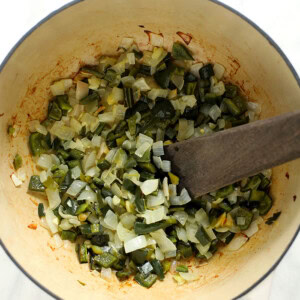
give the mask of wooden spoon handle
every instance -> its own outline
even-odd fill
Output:
[[[185,141],[173,144],[165,147],[165,154],[167,158],[172,161],[172,169],[181,179],[180,185],[188,190],[193,197],[199,196],[240,180],[249,176],[256,174],[260,171],[273,167],[300,157],[300,111],[296,111],[267,119],[258,121],[216,133],[210,136],[195,138]]]

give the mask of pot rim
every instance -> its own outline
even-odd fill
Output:
[[[299,76],[290,61],[282,50],[268,34],[263,30],[255,23],[245,16],[233,8],[227,5],[216,0],[207,0],[226,9],[233,13],[249,24],[251,26],[265,38],[269,43],[278,53],[284,61],[293,75],[299,87],[300,87],[300,80]],[[2,62],[0,66],[0,72],[1,72],[11,57],[25,39],[29,36],[38,28],[54,16],[68,8],[86,0],[72,0],[72,1],[55,10],[42,19],[21,37],[18,41],[12,48],[6,56]],[[281,261],[288,251],[295,240],[297,236],[300,231],[300,224],[293,237],[288,245],[281,255],[269,270],[260,278],[253,284],[248,288],[233,299],[236,300],[250,292],[272,273]],[[24,275],[29,279],[41,289],[49,295],[56,299],[63,299],[56,295],[29,274],[17,261],[11,254],[0,237],[0,244],[3,249],[8,256]]]

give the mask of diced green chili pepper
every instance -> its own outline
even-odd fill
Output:
[[[163,268],[164,272],[165,273],[166,273],[170,270],[171,266],[171,261],[167,260],[164,260],[162,263]]]
[[[81,163],[80,160],[78,160],[74,159],[76,160],[71,160],[67,162],[67,166],[68,165],[70,169],[75,168],[77,166],[81,167]]]
[[[106,234],[97,234],[92,237],[91,242],[92,244],[100,247],[107,245],[109,241],[109,236]]]
[[[154,174],[156,173],[156,169],[154,165],[151,163],[141,163],[141,162],[137,165],[139,165],[139,167],[146,171],[151,173]]]
[[[75,159],[79,160],[83,158],[84,154],[82,151],[75,149],[71,149],[69,153],[70,156],[74,159]]]
[[[29,139],[29,144],[31,152],[34,155],[32,156],[36,156],[46,152],[48,149],[49,151],[49,146],[46,140],[46,137],[43,135],[37,132],[33,132],[35,133],[31,133]]]
[[[169,100],[166,100],[162,98],[158,98],[156,101],[154,106],[152,110],[152,113],[155,118],[164,119],[172,119],[175,115],[175,110],[173,106]]]
[[[274,213],[270,218],[269,217],[265,223],[268,225],[271,225],[278,219],[281,214],[281,211]]]
[[[107,187],[103,187],[101,193],[104,198],[109,197],[113,197],[113,194],[110,189],[106,188]]]
[[[15,170],[17,170],[22,167],[22,157],[18,154],[16,154],[14,159],[13,163]]]
[[[241,207],[235,207],[230,213],[230,214],[234,220],[237,226],[242,230],[246,230],[250,225],[252,221],[253,217],[253,213],[248,210],[248,209]],[[238,218],[241,217],[245,219],[245,223],[242,225],[238,225],[237,222],[237,218]]]
[[[188,272],[188,267],[184,265],[180,265],[176,267],[176,271],[179,272],[189,273]]]
[[[63,204],[64,210],[65,208],[65,213],[68,214],[76,216],[75,215],[79,205],[78,205],[77,201],[74,200],[70,198],[68,198]]]
[[[86,211],[89,205],[88,202],[86,202],[82,204],[78,206],[78,207],[75,214],[78,215]]]
[[[257,190],[252,190],[250,194],[249,201],[260,201],[264,198],[265,194],[265,192]]]
[[[169,219],[165,221],[154,222],[156,223],[147,224],[140,222],[135,222],[134,226],[134,230],[136,234],[147,234],[156,231],[160,229],[164,229],[168,227],[169,226],[176,224],[177,221],[174,219]]]
[[[129,271],[123,270],[125,271],[120,271],[116,272],[116,274],[117,278],[121,281],[127,280],[130,276],[131,275],[131,271],[127,270]]]
[[[9,125],[7,129],[7,132],[9,136],[13,136],[15,132],[15,128],[11,125]]]
[[[112,82],[116,80],[117,76],[116,70],[115,72],[113,69],[107,69],[106,73],[104,77],[104,79],[111,83]]]
[[[258,208],[260,215],[264,215],[268,213],[268,211],[271,209],[272,205],[272,201],[271,197],[267,194],[265,194],[265,195],[261,201],[259,202],[259,206]]]
[[[49,103],[48,110],[48,118],[56,121],[60,121],[63,115],[63,113],[58,104],[56,101],[52,101]]]
[[[220,208],[226,212],[230,212],[232,209],[232,207],[227,203],[223,201],[222,202],[218,204],[219,209]]]
[[[98,101],[100,99],[99,96],[98,92],[95,91],[85,97],[79,101],[81,105],[87,105],[95,101]]]
[[[157,275],[159,280],[163,280],[165,276],[164,275],[164,270],[162,265],[160,261],[156,259],[155,259],[150,262],[153,268],[153,270],[156,274]]]
[[[242,113],[238,106],[234,103],[232,99],[226,98],[223,99],[223,100],[227,107],[230,113],[234,116],[238,116]]]
[[[151,158],[151,148],[149,148],[144,154],[142,157],[137,157],[136,155],[136,161],[139,162],[150,162]]]
[[[170,70],[168,69],[166,69],[155,73],[154,76],[154,78],[157,83],[161,88],[166,89],[169,87],[170,79]]]
[[[259,188],[264,189],[265,189],[269,186],[271,182],[270,181],[267,177],[263,177],[261,180],[261,182]]]
[[[69,104],[68,99],[68,95],[58,95],[60,96],[56,96],[56,100],[55,100],[62,111],[66,111],[67,112],[71,110],[72,108],[73,107]]]
[[[81,70],[82,71],[86,73],[89,73],[99,78],[102,78],[102,74],[98,71],[94,69],[91,67],[84,66],[86,67],[82,67]]]
[[[200,79],[201,78],[202,80],[206,80],[210,79],[211,76],[214,76],[214,72],[212,64],[208,64],[204,66],[199,70]]]
[[[106,124],[104,123],[99,123],[98,127],[96,129],[93,134],[96,135],[98,135],[99,136],[103,130]]]
[[[142,273],[137,273],[134,278],[140,285],[144,287],[149,288],[155,283],[157,279],[157,275],[153,274],[149,274],[146,278]]]
[[[141,189],[138,187],[136,188],[135,197],[135,203],[137,210],[141,213],[145,211],[146,207],[145,203],[145,199],[143,197]]]
[[[132,88],[128,87],[123,87],[124,95],[124,100],[125,104],[124,105],[125,107],[129,107],[129,108],[133,106],[134,105],[133,90]]]
[[[149,249],[145,248],[147,249],[141,249],[134,251],[130,254],[130,257],[135,264],[140,265],[144,264],[147,260]]]
[[[44,192],[45,190],[45,186],[41,183],[40,178],[38,175],[34,175],[32,176],[31,176],[28,188],[31,191],[40,192]]]
[[[77,233],[69,230],[64,230],[60,233],[62,234],[60,235],[62,240],[68,240],[72,242],[75,242],[77,235]]]
[[[135,194],[136,188],[136,186],[130,179],[126,178],[123,181],[123,188],[129,191],[130,193]]]
[[[104,160],[98,162],[97,165],[102,171],[109,169],[111,165],[108,161],[104,159]]]
[[[213,105],[217,103],[218,96],[216,94],[212,93],[206,93],[204,97],[204,102],[208,103],[209,104]]]
[[[242,191],[246,191],[250,190],[257,189],[261,183],[261,177],[260,179],[259,175],[256,175],[251,178],[250,179],[247,183],[245,187],[242,188]]]
[[[52,177],[54,181],[60,185],[64,180],[67,173],[65,170],[57,169],[59,170],[57,170],[54,172]]]
[[[101,254],[96,256],[95,257],[94,259],[97,264],[102,267],[107,268],[111,267],[117,260],[117,257],[107,252],[105,252]]]
[[[247,104],[245,99],[241,96],[237,96],[232,99],[232,100],[235,105],[239,108],[241,114],[247,111]]]
[[[129,131],[131,136],[135,136],[136,134],[136,123],[137,119],[136,115],[134,115],[129,118],[127,120]]]
[[[208,235],[206,231],[202,225],[201,224],[198,230],[195,235],[195,236],[202,246],[206,246],[211,240]]]
[[[133,51],[135,55],[135,56],[137,59],[141,59],[143,57],[143,53],[144,52],[133,49]]]
[[[44,210],[44,206],[43,203],[39,203],[38,208],[38,214],[39,218],[41,218],[45,216]]]
[[[189,82],[187,83],[186,83],[185,87],[185,91],[186,95],[194,95],[194,93],[196,88],[197,82]]]
[[[63,191],[63,193],[67,191],[67,190],[70,186],[72,184],[73,180],[71,176],[71,171],[69,170],[66,174],[62,182],[60,183],[59,188],[62,193]]]
[[[217,191],[216,195],[216,199],[220,198],[224,198],[231,194],[234,190],[234,189],[233,185],[229,185],[227,186],[222,188]]]
[[[225,90],[224,97],[232,99],[238,95],[238,92],[239,88],[235,85],[230,84],[226,84],[225,86]]]
[[[87,246],[85,244],[81,244],[79,247],[79,253],[78,251],[79,258],[79,262],[82,263],[87,263],[88,261],[88,255]]]
[[[174,42],[176,43],[173,43],[172,52],[172,56],[174,59],[181,60],[194,60],[188,49],[185,46],[178,42]]]

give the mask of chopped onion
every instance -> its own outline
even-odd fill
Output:
[[[100,172],[99,168],[95,166],[96,167],[93,167],[89,169],[88,170],[85,174],[86,176],[93,177],[98,177],[100,173]]]
[[[153,161],[155,165],[158,169],[161,169],[162,167],[162,159],[158,156],[153,156]]]
[[[183,272],[179,272],[179,275],[186,281],[194,281],[198,279],[198,277],[194,274],[190,272],[187,273]]]
[[[47,154],[41,154],[37,162],[37,165],[41,168],[45,170],[47,170],[51,168],[53,164],[52,159],[53,158],[49,155]]]
[[[119,46],[119,48],[124,48],[122,49],[128,50],[133,43],[134,39],[133,41],[133,38],[126,37],[124,38],[123,38]]]
[[[61,202],[60,194],[58,189],[54,189],[46,188],[46,190],[45,190],[48,200],[49,204],[49,208],[53,210],[59,206]]]
[[[164,253],[166,259],[167,258],[176,257],[177,251],[175,250],[171,251],[169,251]]]
[[[98,116],[99,121],[103,123],[111,123],[115,121],[115,116],[113,112],[106,112],[104,113],[100,113]]]
[[[184,76],[182,75],[172,74],[171,79],[171,80],[173,83],[178,89],[179,90],[181,90],[183,88],[184,84]]]
[[[193,120],[179,119],[179,123],[177,139],[178,141],[182,141],[191,137],[194,133],[194,122]]]
[[[147,180],[142,183],[141,188],[142,191],[144,195],[148,195],[152,193],[157,190],[159,181],[158,179],[149,179],[151,180]]]
[[[212,106],[209,111],[208,114],[215,122],[221,115],[221,111],[219,107],[218,108],[218,104],[217,106],[216,104]]]
[[[188,218],[188,214],[184,211],[175,211],[173,215],[176,220],[182,225],[184,226]]]
[[[139,157],[143,157],[144,154],[148,151],[151,146],[148,142],[143,143],[140,147],[139,146],[135,152],[135,155]]]
[[[252,111],[257,115],[259,115],[261,112],[261,105],[259,103],[251,102],[247,102],[247,106],[248,110]]]
[[[113,88],[110,94],[108,95],[107,102],[109,105],[113,105],[124,100],[124,96],[123,89],[117,87],[113,87]]]
[[[220,96],[224,94],[225,92],[225,86],[223,82],[221,81],[219,81],[219,82],[215,84],[215,85],[210,88],[211,93],[213,93],[218,96]]]
[[[60,228],[60,229],[64,230],[68,230],[72,228],[73,227],[73,223],[72,225],[68,220],[69,219],[62,219],[59,226]]]
[[[200,75],[199,72],[202,67],[203,67],[203,63],[195,63],[197,64],[193,64],[190,68],[190,73],[191,73],[196,77],[200,79]]]
[[[102,139],[101,136],[94,135],[91,141],[94,147],[96,147],[100,148],[101,143]]]
[[[122,81],[123,86],[127,87],[131,87],[135,81],[135,78],[132,76],[125,76],[121,78],[121,83]]]
[[[146,83],[145,78],[142,77],[138,79],[134,82],[133,87],[134,88],[139,90],[143,92],[151,90],[150,89],[150,88],[148,84]]]
[[[52,91],[53,96],[62,95],[72,86],[72,79],[64,79],[57,81],[52,85],[50,87],[51,93]]]
[[[16,187],[20,187],[22,185],[22,181],[13,173],[12,172],[11,178],[15,186]]]
[[[197,249],[201,255],[204,255],[208,252],[211,245],[211,243],[209,243],[204,246],[201,245],[201,243],[197,243],[196,246]]]
[[[239,235],[235,235],[235,236],[229,244],[227,245],[227,249],[230,251],[236,251],[240,249],[248,240],[248,239],[245,235],[241,234]]]
[[[255,234],[258,230],[259,229],[257,223],[257,221],[256,220],[252,222],[247,230],[244,230],[243,233],[246,234],[249,238]]]
[[[127,160],[127,155],[125,151],[121,148],[119,148],[116,152],[112,161],[112,165],[113,164],[115,169],[119,169],[124,168],[125,164]]]
[[[225,71],[225,67],[223,65],[216,63],[215,63],[213,67],[214,72],[215,76],[218,80],[222,79],[223,76]]]
[[[156,241],[161,251],[164,253],[172,251],[176,251],[176,247],[173,242],[169,239],[167,237],[165,232],[161,229],[160,229],[156,231],[149,234],[156,240]]]
[[[117,215],[110,210],[108,210],[105,216],[104,221],[105,227],[112,230],[116,230],[117,228],[118,223],[118,219]]]
[[[154,156],[163,156],[164,154],[163,141],[158,141],[154,143],[153,142],[152,148]]]
[[[50,230],[52,234],[54,234],[58,232],[58,222],[59,222],[58,218],[54,215],[53,211],[49,208],[47,210],[46,208],[45,215],[46,221]]]
[[[237,224],[238,226],[243,225],[245,225],[245,220],[246,222],[245,217],[237,217]]]
[[[164,255],[158,246],[157,248],[156,246],[155,253],[155,257],[156,259],[161,261],[164,260]]]
[[[224,129],[225,127],[226,122],[225,121],[224,119],[219,119],[218,118],[217,123],[219,129]]]
[[[72,128],[66,126],[60,121],[58,121],[54,123],[50,130],[50,133],[55,136],[62,140],[71,140],[74,138],[75,134],[75,130]]]
[[[144,235],[141,235],[125,242],[124,245],[125,253],[129,253],[135,251],[139,249],[141,249],[147,246],[147,241]]]
[[[137,138],[136,147],[137,148],[138,148],[144,144],[147,143],[151,146],[153,143],[153,139],[150,137],[141,133],[140,133]]]
[[[166,211],[164,206],[159,206],[159,207],[152,210],[147,210],[142,214],[140,215],[146,220],[146,224],[149,224],[157,222],[163,220],[165,217],[166,219]]]
[[[267,170],[263,170],[261,173],[270,180],[272,175],[272,169],[265,169]]]
[[[87,96],[89,92],[89,85],[87,83],[80,81],[78,81],[76,87],[76,100],[80,100]]]
[[[68,189],[66,193],[71,196],[72,196],[76,197],[79,193],[87,184],[88,183],[78,180],[74,180]]]
[[[132,229],[134,225],[135,221],[137,217],[134,214],[127,212],[125,213],[120,216],[120,220],[123,226],[128,229]]]
[[[112,272],[111,268],[103,268],[102,266],[101,271],[101,278],[106,279],[104,280],[108,280],[110,281],[112,276]]]
[[[202,208],[198,210],[195,215],[195,219],[198,224],[204,226],[204,227],[208,227],[210,224],[209,219],[207,214],[204,210],[203,208]]]
[[[148,32],[149,37],[149,41],[152,46],[160,47],[164,47],[163,46],[164,39],[162,34],[158,34],[153,32]]]
[[[82,167],[84,172],[86,173],[88,169],[89,169],[95,165],[96,161],[96,153],[97,152],[94,151],[90,152],[91,153],[85,155],[82,161]]]
[[[135,54],[133,53],[127,53],[127,58],[128,62],[130,65],[134,65],[135,63]]]
[[[117,225],[117,234],[120,240],[124,242],[128,242],[127,241],[132,239],[136,237],[136,235],[133,230],[129,230],[123,226],[121,222]]]
[[[24,169],[21,168],[17,170],[17,177],[23,182],[25,182],[26,178],[26,173]]]
[[[191,201],[191,197],[189,196],[188,192],[185,188],[183,189],[182,190],[180,196],[171,197],[171,204],[174,205],[184,205],[190,202]]]
[[[183,241],[187,243],[188,241],[188,239],[186,231],[184,228],[177,226],[175,228],[177,235],[178,239]]]
[[[197,224],[187,223],[186,223],[185,227],[186,229],[188,240],[194,243],[199,243],[199,242],[195,236],[198,230],[198,226]]]
[[[163,204],[165,202],[165,198],[164,193],[160,190],[159,189],[157,196],[151,195],[150,194],[147,198],[147,207],[149,208],[157,206]]]
[[[168,179],[166,176],[163,180],[163,190],[164,196],[165,196],[168,201],[170,196],[169,193]]]
[[[162,89],[152,88],[154,89],[150,89],[152,90],[148,92],[148,98],[154,101],[157,97],[167,98],[166,97],[168,96],[169,90],[167,89]]]
[[[78,201],[82,200],[86,200],[91,203],[95,203],[97,200],[97,196],[95,192],[91,191],[83,190],[85,191],[81,192],[77,199]]]
[[[171,172],[171,161],[165,160],[162,161],[162,166],[161,168],[163,172]]]

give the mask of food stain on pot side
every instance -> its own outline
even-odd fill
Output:
[[[290,177],[289,173],[287,172],[286,171],[285,176],[288,180]]]
[[[184,44],[189,45],[192,39],[192,35],[188,33],[184,33],[180,31],[179,31],[175,33],[177,34],[177,35],[181,37],[181,39],[186,43]]]
[[[293,195],[293,201],[295,202],[297,198],[297,196],[295,195]]]

